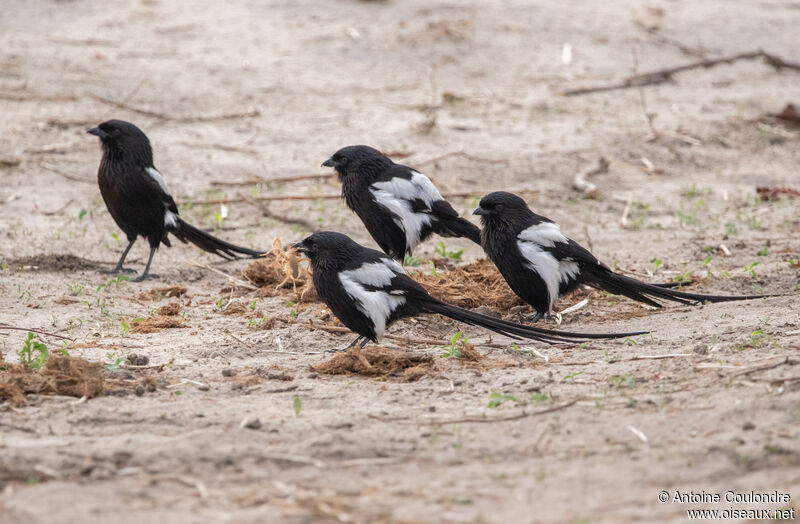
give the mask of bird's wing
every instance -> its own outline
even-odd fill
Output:
[[[407,302],[407,281],[414,282],[406,276],[401,266],[394,260],[380,253],[365,249],[365,256],[358,261],[349,264],[347,268],[339,272],[338,277],[346,293],[355,303],[358,310],[370,320],[377,338],[381,337],[390,320],[394,318],[397,310]]]
[[[177,206],[166,183],[164,176],[153,166],[144,168],[145,176],[144,178],[150,187],[156,191],[161,201],[165,207],[165,215],[164,219],[165,225],[176,227],[178,212]]]
[[[450,205],[443,199],[440,193],[428,177],[417,171],[402,165],[395,165],[383,171],[379,177],[371,184],[371,189],[387,192],[397,199],[403,200],[409,203],[409,207],[416,212],[429,213],[433,212],[458,216]]]
[[[517,246],[521,254],[525,259],[527,266],[538,274],[546,284],[551,306],[554,306],[561,288],[567,287],[579,278],[582,264],[597,264],[596,258],[587,250],[563,234],[557,224],[545,219],[527,227],[517,235]]]

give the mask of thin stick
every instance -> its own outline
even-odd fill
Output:
[[[40,165],[45,169],[61,176],[69,180],[86,183],[93,184],[95,183],[95,180],[70,174],[62,170],[57,167],[46,163]]]
[[[658,359],[662,359],[684,357],[689,357],[694,355],[690,353],[677,353],[675,354],[649,355],[640,355],[632,357],[630,360],[637,360]]]
[[[753,366],[731,373],[730,376],[737,376],[744,375],[759,371],[762,371],[775,368],[785,364],[791,363],[788,355],[779,361],[771,363]]]
[[[75,342],[75,339],[65,336],[53,333],[48,332],[34,328],[28,328],[13,326],[5,324],[0,324],[0,330],[4,329],[13,330],[33,332],[39,334],[50,336],[61,339],[67,340],[71,342]]]
[[[682,65],[629,76],[618,83],[600,86],[593,86],[568,90],[562,93],[565,96],[575,96],[584,94],[660,84],[671,80],[675,74],[690,70],[703,68],[707,69],[718,65],[746,59],[763,58],[771,66],[779,70],[784,68],[795,70],[800,70],[800,63],[789,62],[773,54],[759,50],[750,52],[741,53],[721,58],[701,60]]]
[[[404,423],[407,424],[447,425],[465,423],[492,423],[508,421],[546,414],[565,409],[574,405],[581,399],[576,398],[568,402],[542,410],[529,412],[525,411],[518,414],[498,417],[468,417],[459,419],[439,420],[410,421]]]
[[[254,347],[252,343],[246,341],[227,330],[222,330],[222,332],[249,348],[253,348]]]
[[[582,192],[588,196],[592,197],[597,195],[597,186],[593,183],[588,181],[588,178],[593,175],[602,174],[608,172],[609,166],[609,162],[605,157],[600,157],[596,163],[578,172],[573,179],[572,187]]]
[[[463,151],[454,151],[433,158],[415,163],[416,166],[422,166],[440,161],[450,157],[462,157],[476,162],[508,164],[510,160],[501,159],[497,160],[478,157],[467,153]]]
[[[240,287],[252,290],[257,290],[260,288],[226,273],[220,270],[214,268],[195,260],[191,260],[187,262],[193,266],[211,271],[226,277],[231,281]]]
[[[307,220],[299,218],[292,218],[272,212],[267,205],[258,202],[251,197],[246,197],[246,201],[254,205],[260,209],[264,217],[271,218],[285,223],[299,225],[304,227],[312,233],[318,230],[318,224],[315,224]]]
[[[160,120],[184,123],[192,123],[236,119],[255,117],[260,115],[260,111],[256,109],[252,109],[244,112],[215,115],[185,116],[174,116],[159,112],[138,108],[97,95],[89,95],[93,98],[101,102],[135,113],[156,118]]]
[[[249,186],[264,183],[282,183],[309,180],[333,178],[336,174],[328,173],[322,174],[319,173],[315,174],[305,174],[285,177],[267,178],[258,178],[249,180],[237,181],[211,181],[210,184],[214,186]]]
[[[284,195],[249,197],[242,197],[193,201],[179,202],[179,206],[190,202],[194,205],[211,205],[240,203],[245,202],[249,199],[257,201],[267,202],[272,201],[282,201],[286,200],[293,201],[320,200],[325,200],[340,199],[342,194],[338,194],[294,195]],[[469,191],[462,191],[443,193],[442,196],[446,198],[467,198],[485,194],[489,191],[474,190]],[[540,193],[540,190],[530,189],[515,190],[515,193],[536,194]]]

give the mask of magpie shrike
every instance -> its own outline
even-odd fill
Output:
[[[342,195],[348,207],[358,215],[373,238],[384,252],[395,259],[402,260],[406,254],[411,254],[415,247],[434,233],[447,237],[465,237],[480,245],[480,228],[460,217],[426,176],[409,167],[395,163],[376,149],[363,145],[343,147],[321,165],[335,168],[342,186]]]
[[[108,120],[86,132],[99,137],[103,152],[98,172],[98,182],[101,194],[111,216],[126,235],[129,243],[123,252],[116,266],[109,273],[122,271],[124,261],[139,235],[148,239],[150,246],[150,254],[144,271],[134,282],[142,281],[147,277],[154,254],[161,242],[170,248],[169,232],[184,243],[190,242],[204,250],[229,259],[237,258],[236,253],[255,257],[262,256],[262,252],[230,244],[190,225],[180,218],[177,207],[163,176],[154,166],[151,145],[146,135],[136,125],[120,120]]]
[[[544,315],[552,315],[559,295],[584,284],[639,301],[654,307],[661,307],[656,298],[688,304],[706,301],[717,302],[762,298],[762,296],[725,296],[697,294],[668,289],[666,285],[648,284],[614,272],[579,244],[564,235],[557,224],[545,217],[533,213],[522,198],[507,192],[493,192],[483,197],[474,213],[481,216],[482,228],[482,247],[514,292],[535,309],[534,322]]]
[[[414,316],[424,313],[437,313],[470,325],[478,326],[517,339],[521,337],[548,343],[577,342],[587,339],[606,339],[638,335],[646,332],[596,334],[559,331],[526,326],[483,315],[441,302],[433,297],[419,284],[407,276],[399,263],[381,252],[363,247],[345,235],[336,232],[324,231],[312,234],[293,247],[310,258],[315,289],[322,301],[326,303],[336,317],[359,336],[346,349],[361,342],[361,348],[369,341],[378,342],[389,325],[400,318]]]

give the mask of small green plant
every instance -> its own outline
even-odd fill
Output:
[[[125,337],[129,335],[129,327],[128,323],[124,320],[120,320],[121,324],[123,328],[123,330],[121,334],[122,337]]]
[[[216,303],[215,305],[218,310],[223,310],[224,300],[221,296]]]
[[[517,404],[522,403],[518,398],[512,395],[508,394],[500,393],[494,390],[489,397],[488,408],[496,408],[502,405],[506,402],[511,401],[517,403]]]
[[[567,375],[562,378],[562,382],[571,381],[575,382],[574,381],[576,377],[584,373],[584,371],[578,371]]]
[[[85,286],[80,284],[66,284],[69,296],[76,296],[82,293],[85,288]]]
[[[530,401],[531,405],[536,405],[545,402],[552,401],[551,397],[545,393],[534,393],[536,392],[530,394]]]
[[[39,340],[37,335],[29,331],[21,350],[17,351],[21,363],[32,369],[39,369],[43,367],[49,359],[50,355],[47,345]]]
[[[757,256],[761,256],[763,257],[768,255],[768,247],[766,246],[765,245],[762,249],[757,252]]]
[[[295,414],[296,417],[300,417],[302,412],[303,407],[302,406],[302,401],[299,396],[295,396],[293,402],[293,407]]]
[[[673,277],[673,282],[680,284],[682,284],[690,282],[692,278],[693,274],[693,270],[689,270],[683,274]]]
[[[755,270],[755,265],[756,267],[759,263],[760,262],[756,261],[748,265],[745,265],[743,272],[748,273],[750,273],[751,277],[754,278],[758,275],[757,274]]]
[[[81,220],[88,214],[88,210],[84,208],[81,208],[78,215],[78,219]]]
[[[421,259],[413,255],[406,254],[404,258],[403,265],[408,266],[415,267],[420,265],[423,261],[423,259]]]
[[[456,251],[447,251],[444,241],[440,241],[439,246],[435,248],[435,253],[439,255],[444,258],[448,258],[454,260],[461,260],[464,250],[463,248]]]
[[[257,301],[255,298],[250,305],[249,308],[251,311],[255,311],[257,307]]]
[[[296,318],[298,316],[296,311],[294,307],[295,305],[293,302],[289,301],[286,306],[290,308],[289,314],[292,318]]]
[[[224,226],[225,218],[222,213],[218,212],[214,212],[213,214],[215,221],[215,230],[218,230],[223,228]]]
[[[6,262],[3,262],[1,266],[3,272],[5,272],[7,270],[7,266],[8,267]]]
[[[663,264],[663,260],[659,259],[656,258],[656,259],[651,260],[651,262],[654,262],[654,269],[653,273],[655,274],[658,270]]]
[[[112,352],[106,354],[107,360],[104,366],[110,371],[116,371],[123,363],[127,362],[127,358],[123,357],[118,357]]]
[[[636,384],[636,380],[633,376],[629,375],[613,375],[608,378],[608,382],[613,385],[619,387],[634,387]]]
[[[442,358],[461,358],[462,354],[459,348],[459,342],[461,342],[461,347],[465,346],[468,340],[467,336],[463,335],[462,331],[459,331],[454,334],[448,346],[437,346],[446,351],[442,354]]]

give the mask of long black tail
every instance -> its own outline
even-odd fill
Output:
[[[177,225],[169,231],[177,238],[185,243],[189,242],[206,251],[227,259],[237,259],[237,253],[254,257],[259,257],[263,255],[265,251],[258,251],[242,247],[226,242],[190,225],[179,217],[176,217]]]
[[[690,293],[667,288],[660,285],[645,283],[598,266],[597,268],[590,268],[582,269],[582,275],[585,279],[585,283],[617,295],[622,295],[637,301],[645,303],[654,307],[661,307],[656,298],[678,302],[684,304],[695,304],[699,302],[718,302],[759,299],[770,295],[710,295]]]
[[[481,241],[480,234],[480,229],[472,223],[460,217],[450,218],[439,220],[434,231],[442,236],[455,237],[462,237],[467,238],[480,245]]]
[[[455,306],[449,305],[434,299],[425,302],[425,312],[437,313],[467,324],[482,327],[503,335],[518,339],[521,337],[553,344],[558,343],[575,343],[591,339],[608,339],[630,337],[645,334],[649,332],[611,333],[580,333],[552,330],[523,325],[487,316]]]

